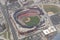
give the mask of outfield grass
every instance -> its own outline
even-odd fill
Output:
[[[30,22],[25,23],[29,26],[33,26],[38,24],[40,20],[37,16],[31,16],[30,19],[31,19]]]
[[[43,5],[44,8],[46,12],[48,12],[59,13],[60,11],[60,7],[58,7],[54,5]]]

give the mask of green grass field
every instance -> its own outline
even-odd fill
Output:
[[[46,12],[50,12],[59,13],[60,11],[60,7],[58,7],[54,5],[43,5],[44,8]]]
[[[34,26],[38,24],[40,20],[37,16],[31,16],[30,19],[31,19],[30,22],[24,23],[28,26]]]

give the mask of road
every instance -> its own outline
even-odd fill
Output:
[[[4,16],[10,28],[13,35],[13,39],[16,40],[18,40],[18,38],[15,30],[10,20],[7,8],[6,4],[5,6],[0,5]]]

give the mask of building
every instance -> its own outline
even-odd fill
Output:
[[[57,32],[56,28],[54,26],[50,26],[49,28],[48,26],[48,29],[43,30],[43,33],[47,40],[52,40],[53,39]]]

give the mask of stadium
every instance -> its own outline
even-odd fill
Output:
[[[35,30],[39,27],[41,27],[41,23],[42,25],[45,21],[40,20],[43,19],[42,16],[43,15],[45,14],[43,12],[40,8],[36,7],[34,8],[29,8],[25,10],[20,11],[19,9],[17,12],[15,12],[13,16],[17,24],[22,25],[18,27],[22,28],[20,27],[24,28],[28,28],[26,30],[28,29],[31,29],[26,32],[31,32],[33,27],[33,30]],[[35,27],[35,28],[34,29],[34,27]],[[25,30],[24,30],[24,31],[25,31]]]

